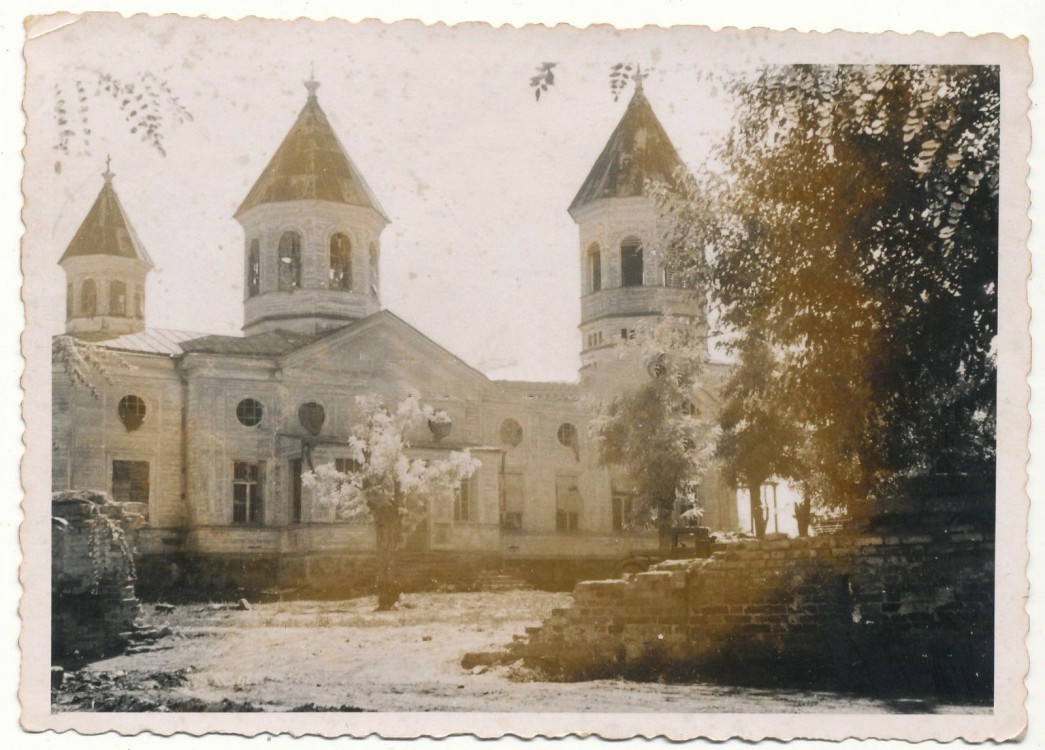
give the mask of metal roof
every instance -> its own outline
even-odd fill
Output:
[[[685,166],[652,109],[641,88],[637,87],[622,118],[613,132],[569,208],[570,212],[603,198],[637,197],[642,195],[647,178],[675,185],[677,171]]]
[[[198,338],[206,334],[179,330],[149,328],[140,332],[128,334],[112,339],[102,341],[97,343],[107,348],[138,352],[165,354],[174,356],[182,354],[181,343]]]
[[[289,132],[237,211],[238,215],[260,204],[304,200],[322,200],[371,208],[388,219],[358,169],[349,157],[330,125],[315,95],[316,81],[306,82],[310,92],[307,102]]]
[[[112,175],[107,169],[104,183],[96,200],[59,261],[60,263],[72,257],[103,255],[138,259],[145,262],[152,268],[152,262],[125,212],[113,187],[111,179]]]

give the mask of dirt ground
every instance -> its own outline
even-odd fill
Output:
[[[62,687],[52,694],[54,711],[424,711],[761,712],[862,712],[987,711],[965,707],[928,706],[918,701],[880,701],[804,691],[774,691],[707,685],[672,685],[611,680],[566,684],[535,681],[520,665],[463,669],[460,661],[467,652],[499,651],[527,626],[536,624],[554,608],[568,605],[571,595],[529,591],[490,593],[428,593],[407,595],[397,611],[377,613],[373,596],[344,601],[300,601],[251,605],[249,610],[237,610],[234,604],[189,604],[162,612],[146,604],[146,619],[157,628],[168,624],[174,633],[142,651],[105,660],[66,674]]]

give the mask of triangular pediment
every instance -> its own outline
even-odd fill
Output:
[[[358,382],[366,380],[402,383],[422,392],[434,389],[442,393],[456,392],[477,394],[498,388],[485,375],[390,312],[380,311],[279,358],[278,363],[285,373],[305,371],[314,379],[330,378]]]

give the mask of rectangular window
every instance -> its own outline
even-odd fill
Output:
[[[261,524],[263,519],[263,466],[259,463],[240,461],[235,461],[233,475],[233,524]]]
[[[125,503],[143,503],[146,507],[146,518],[148,518],[149,487],[149,461],[134,461],[114,460],[112,466],[112,497],[116,502]]]
[[[629,494],[614,492],[611,499],[612,505],[612,527],[614,531],[624,531],[630,527],[630,520],[633,513],[633,497]]]
[[[513,530],[517,531],[522,529],[524,505],[524,475],[515,471],[504,475],[504,508],[502,526],[505,530]]]
[[[562,475],[556,477],[556,531],[561,532],[571,532],[579,530],[579,520],[581,512],[582,499],[579,490],[577,477],[573,475]]]
[[[299,458],[289,460],[289,473],[291,508],[291,523],[300,523],[302,520],[302,460]]]
[[[456,522],[469,522],[473,520],[474,489],[472,485],[472,480],[464,480],[455,488],[453,510],[453,520]]]

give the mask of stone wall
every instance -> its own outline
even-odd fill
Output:
[[[711,559],[669,561],[624,579],[582,582],[574,590],[574,606],[559,610],[512,647],[513,652],[559,679],[583,679],[620,675],[639,678],[710,679],[733,683],[819,687],[877,694],[956,696],[980,700],[993,696],[993,638],[994,530],[979,497],[945,506],[945,519],[927,510],[928,504],[913,503],[914,517],[862,519],[845,533],[822,537],[762,542],[752,541],[717,545]]]
[[[138,509],[114,503],[103,493],[91,491],[66,491],[53,494],[52,502],[52,660],[58,663],[90,659],[117,652],[125,646],[136,630],[135,622],[141,612],[134,590],[135,574],[132,546],[127,537],[144,519]]]

